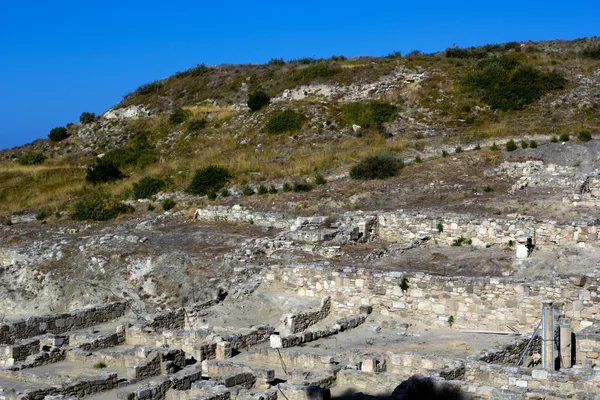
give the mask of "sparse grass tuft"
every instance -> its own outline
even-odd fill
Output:
[[[161,204],[162,207],[164,211],[166,211],[170,210],[175,207],[176,203],[171,197],[164,199]]]

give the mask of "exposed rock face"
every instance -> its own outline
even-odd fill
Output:
[[[124,108],[120,108],[116,109],[112,108],[105,112],[101,117],[107,120],[131,118],[148,116],[152,113],[143,105],[133,105]]]

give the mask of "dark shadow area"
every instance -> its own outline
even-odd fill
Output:
[[[576,356],[577,343],[577,339],[575,333],[573,332],[571,332],[571,365],[575,365],[577,361]]]
[[[351,388],[336,396],[331,398],[331,400],[388,400],[392,399],[397,400],[468,400],[470,397],[460,389],[460,388],[442,381],[435,380],[431,378],[418,376],[412,376],[398,385],[390,395],[369,395]],[[311,393],[310,400],[329,400],[329,398],[324,397],[322,392]],[[373,392],[378,392],[378,388],[373,388]]]

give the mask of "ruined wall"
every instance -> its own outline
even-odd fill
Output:
[[[284,322],[287,329],[292,333],[297,333],[302,331],[322,320],[327,316],[328,316],[331,308],[331,300],[330,295],[322,299],[320,307],[318,310],[314,311],[301,312],[287,315]]]
[[[251,223],[258,226],[273,227],[283,229],[289,229],[294,223],[295,219],[287,216],[281,213],[266,213],[252,210],[235,204],[233,207],[223,206],[214,206],[197,210],[194,215],[194,219],[205,220]]]
[[[400,210],[396,212],[382,213],[378,214],[377,233],[380,238],[387,241],[407,242],[418,237],[429,237],[437,240],[442,244],[452,244],[454,239],[461,237],[472,239],[473,245],[482,246],[489,244],[508,244],[511,240],[515,242],[525,242],[528,237],[535,238],[537,245],[562,245],[570,243],[583,243],[596,247],[599,243],[599,229],[591,222],[573,222],[569,224],[561,224],[555,221],[537,221],[530,217],[526,217],[510,219],[488,218],[477,218],[471,215],[449,214],[422,214]],[[441,233],[437,227],[440,222],[443,228]]]
[[[113,302],[63,314],[31,317],[26,320],[13,321],[0,324],[0,343],[7,344],[12,344],[15,340],[28,338],[41,335],[48,333],[60,333],[92,326],[116,319],[122,316],[126,309],[126,304],[121,302]]]
[[[326,337],[331,336],[348,329],[352,329],[364,323],[367,317],[364,313],[357,315],[350,315],[336,320],[335,323],[329,324],[323,329],[309,329],[305,331],[293,334],[287,336],[275,337],[275,335],[271,337],[271,345],[276,347],[287,348],[296,346]]]
[[[326,356],[317,353],[303,352],[298,352],[291,350],[281,350],[269,348],[263,348],[250,352],[247,356],[247,361],[276,366],[280,366],[282,360],[288,369],[296,369],[309,370],[326,371],[330,369],[335,365],[333,356]]]
[[[545,299],[555,300],[556,313],[570,319],[575,332],[594,323],[600,316],[600,299],[598,289],[599,279],[574,280],[555,278],[542,281],[530,282],[500,278],[439,277],[419,273],[407,276],[409,289],[403,292],[399,286],[405,274],[398,272],[378,272],[352,268],[331,269],[326,267],[308,266],[287,267],[273,266],[263,272],[264,278],[268,285],[295,293],[300,296],[320,297],[331,296],[332,304],[337,313],[355,314],[363,304],[371,305],[375,313],[405,317],[414,317],[433,325],[446,326],[450,315],[454,320],[453,328],[508,330],[510,326],[524,332],[532,332],[541,319],[541,301]]]

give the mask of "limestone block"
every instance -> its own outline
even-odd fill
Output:
[[[516,250],[516,257],[520,259],[526,259],[528,256],[528,250],[526,246],[521,244],[518,244]]]
[[[274,334],[270,336],[270,344],[271,348],[283,348],[283,345],[281,336],[278,334]]]

